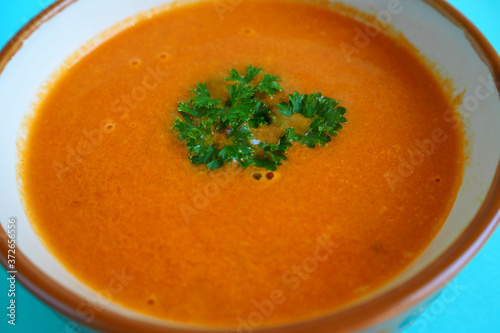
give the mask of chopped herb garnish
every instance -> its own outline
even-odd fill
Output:
[[[187,102],[180,102],[177,107],[182,117],[174,121],[174,128],[178,133],[180,140],[186,143],[190,161],[194,164],[205,164],[211,171],[229,163],[238,163],[241,167],[246,168],[252,165],[274,171],[287,160],[286,153],[292,142],[298,142],[309,147],[324,146],[343,128],[342,124],[348,121],[343,117],[347,110],[340,106],[340,101],[326,97],[319,93],[306,95],[295,92],[288,96],[289,101],[275,105],[278,112],[287,118],[297,113],[310,120],[309,129],[303,134],[298,134],[293,127],[284,128],[278,142],[270,143],[256,140],[253,130],[277,124],[276,117],[264,100],[266,93],[270,98],[282,90],[279,85],[280,77],[268,74],[261,75],[263,70],[249,65],[245,76],[233,69],[229,70],[231,74],[225,81],[234,82],[231,86],[226,87],[229,95],[226,101],[212,97],[205,83],[200,83],[191,91],[194,97]]]
[[[305,135],[298,136],[292,128],[288,129],[289,137],[294,141],[301,141],[301,145],[306,145],[313,149],[317,144],[323,147],[327,143],[331,141],[331,136],[337,137],[337,132],[343,128],[342,124],[347,122],[344,116],[346,112],[346,108],[338,106],[341,102],[327,97],[323,97],[321,93],[314,93],[310,95],[302,95],[295,91],[293,95],[288,95],[289,99],[289,103],[281,103],[277,105],[280,113],[288,117],[295,113],[301,114],[305,117],[315,119],[310,123],[309,130]]]

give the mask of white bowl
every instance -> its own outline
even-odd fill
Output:
[[[341,0],[365,13],[375,13],[403,34],[446,77],[451,79],[457,93],[465,91],[464,102],[459,111],[464,120],[468,146],[469,159],[465,170],[463,183],[452,211],[442,229],[425,252],[397,278],[373,294],[351,306],[316,319],[262,330],[268,332],[343,332],[347,331],[380,332],[400,332],[420,313],[436,294],[474,255],[492,232],[500,216],[500,101],[499,96],[500,62],[494,50],[474,26],[444,1],[410,1]],[[121,332],[180,332],[217,331],[171,323],[137,313],[105,300],[66,271],[47,251],[26,218],[18,190],[17,159],[17,144],[23,137],[23,119],[31,114],[38,92],[61,66],[68,66],[78,58],[74,54],[90,41],[98,42],[133,23],[136,19],[134,15],[144,12],[151,15],[170,0],[122,0],[119,5],[113,0],[61,0],[35,18],[7,45],[0,55],[0,185],[0,211],[2,215],[15,217],[17,221],[17,278],[27,289],[63,314],[81,323],[97,329]],[[0,261],[7,268],[7,238],[8,220],[2,220]]]

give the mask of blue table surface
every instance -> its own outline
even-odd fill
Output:
[[[404,333],[454,333],[467,332],[500,333],[500,231],[497,231],[479,253],[456,278],[452,283],[455,287],[456,297],[448,298],[440,298]],[[61,333],[72,332],[65,329],[65,324],[52,310],[41,302],[20,285],[17,286],[16,299],[17,308],[16,319],[16,327],[7,323],[6,308],[8,304],[7,289],[8,291],[7,273],[0,268],[0,310],[0,332],[37,333]],[[496,0],[473,1],[469,0],[450,0],[449,2],[467,16],[484,34],[490,41],[500,54],[500,1]],[[34,16],[44,8],[51,4],[54,0],[31,0],[9,1],[3,0],[0,4],[0,48],[4,45],[16,32]],[[0,212],[0,216],[5,217],[8,212]]]

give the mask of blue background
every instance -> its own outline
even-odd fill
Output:
[[[500,333],[500,231],[497,231],[481,251],[451,284],[452,288],[444,295],[436,300],[420,319],[404,333],[448,333],[467,332]],[[16,295],[17,312],[15,328],[7,324],[6,309],[8,299],[7,294],[8,286],[6,272],[0,268],[0,318],[0,332],[37,333],[65,333],[65,323],[50,309],[33,296],[18,284]],[[473,1],[469,0],[452,0],[448,1],[464,13],[484,34],[500,54],[500,1],[496,0]],[[4,45],[19,29],[44,8],[51,4],[54,0],[22,0],[14,1],[0,0],[0,48]],[[1,212],[2,217],[9,212]]]

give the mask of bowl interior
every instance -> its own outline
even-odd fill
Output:
[[[136,14],[152,15],[172,1],[158,0],[123,0],[118,7],[113,0],[80,0],[71,4],[42,25],[24,41],[20,49],[7,64],[0,76],[0,113],[2,120],[0,124],[0,185],[0,211],[10,217],[16,217],[18,222],[18,247],[30,261],[57,283],[90,302],[97,302],[96,293],[71,276],[47,250],[26,218],[18,191],[16,168],[18,157],[16,143],[21,142],[25,134],[23,120],[33,112],[33,106],[47,81],[55,78],[55,73],[63,66],[69,66],[90,48],[93,43],[97,43],[132,24],[137,20]],[[377,15],[380,21],[390,23],[396,31],[400,32],[432,63],[440,74],[450,79],[457,94],[465,91],[460,113],[465,124],[468,158],[462,186],[451,213],[444,226],[425,252],[396,279],[369,297],[374,297],[407,281],[440,256],[462,233],[479,210],[489,191],[499,164],[500,148],[500,100],[491,71],[474,41],[463,29],[430,4],[418,1],[400,3],[396,1],[383,2],[374,0],[338,0],[365,13]],[[134,319],[162,323],[157,319],[149,318],[112,303],[106,303],[106,307],[121,315]],[[450,117],[449,128],[434,129],[445,133],[456,123]],[[431,136],[414,139],[420,141],[433,140]],[[449,117],[449,110],[443,110],[442,117]],[[6,231],[7,219],[2,221],[2,226]],[[426,158],[432,159],[432,154],[424,154]],[[354,40],[351,44],[357,47]]]

